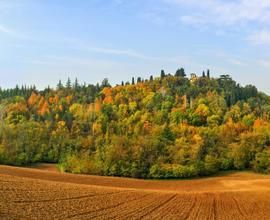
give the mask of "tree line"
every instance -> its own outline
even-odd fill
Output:
[[[213,174],[223,170],[238,170],[251,169],[257,172],[270,173],[270,99],[266,94],[259,92],[255,86],[249,85],[243,87],[232,79],[229,75],[222,75],[217,78],[211,77],[209,69],[192,80],[187,77],[184,69],[180,68],[173,74],[167,74],[162,70],[159,77],[150,76],[149,79],[131,78],[131,82],[123,82],[119,85],[112,87],[106,78],[102,83],[94,85],[80,84],[77,79],[72,83],[70,79],[64,84],[60,81],[55,89],[49,87],[41,91],[36,90],[35,86],[0,90],[0,164],[25,165],[38,162],[51,162],[58,163],[60,168],[66,172],[142,178],[182,178],[202,176]]]

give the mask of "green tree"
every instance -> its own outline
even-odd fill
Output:
[[[255,158],[253,162],[253,168],[256,172],[263,173],[270,173],[270,153],[266,150],[262,151],[264,152],[259,152],[257,153]]]
[[[71,81],[69,77],[66,84],[66,89],[69,90],[71,89]]]
[[[162,79],[165,78],[166,75],[164,70],[161,70],[161,75],[160,75]]]
[[[177,70],[175,74],[176,77],[185,77],[186,76],[184,68],[181,68]]]
[[[205,72],[203,70],[202,77],[205,78],[206,77]]]
[[[60,90],[64,88],[62,83],[60,79],[57,85],[57,89]]]
[[[108,78],[104,78],[101,84],[101,89],[102,89],[106,87],[111,87],[110,83],[109,82]]]
[[[79,83],[77,78],[76,77],[74,84],[74,88],[77,92],[79,88]]]
[[[208,68],[207,73],[207,78],[210,78],[210,70]]]

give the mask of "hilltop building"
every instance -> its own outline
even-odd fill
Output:
[[[190,76],[190,80],[191,82],[195,82],[198,78],[196,74],[195,73],[191,73]]]

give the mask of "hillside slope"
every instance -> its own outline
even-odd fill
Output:
[[[216,173],[221,170],[237,170],[252,169],[257,172],[270,173],[270,100],[268,96],[257,91],[256,87],[251,85],[243,87],[235,82],[229,75],[223,75],[218,78],[211,78],[209,74],[199,77],[192,75],[192,78],[186,77],[183,69],[179,69],[174,76],[162,72],[161,76],[147,80],[138,79],[136,84],[134,79],[129,83],[111,87],[106,79],[101,85],[80,85],[77,80],[72,86],[70,79],[64,87],[60,82],[56,89],[47,89],[43,91],[37,91],[33,88],[27,88],[0,91],[0,113],[1,118],[0,129],[0,163],[5,164],[21,165],[39,162],[58,162],[62,170],[74,173],[78,173],[145,178],[180,178],[204,176]]]

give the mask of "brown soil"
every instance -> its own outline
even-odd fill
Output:
[[[36,168],[21,168],[5,166],[0,166],[0,219],[226,219],[230,220],[237,219],[270,219],[270,176],[261,175],[245,172],[230,174],[225,176],[191,180],[167,181],[137,180],[133,179],[66,174],[58,173],[56,168],[51,165],[44,164]]]
[[[45,171],[56,172],[60,172],[56,164],[43,163],[39,163],[37,164],[36,164],[30,167],[31,168]]]

